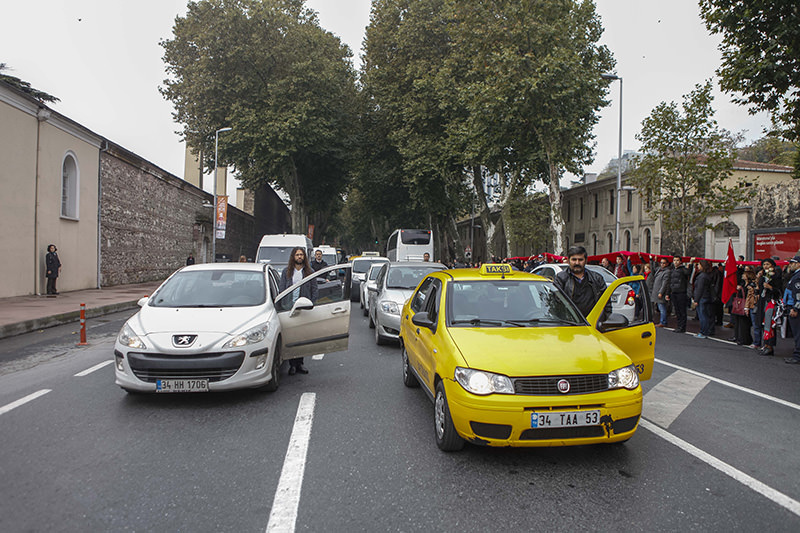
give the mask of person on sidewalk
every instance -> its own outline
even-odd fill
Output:
[[[753,268],[748,265],[744,269],[742,282],[744,286],[745,294],[745,310],[748,314],[752,331],[752,343],[749,347],[755,349],[760,349],[762,332],[761,325],[757,320],[756,315],[759,296],[755,272]]]
[[[279,292],[281,292],[305,278],[313,274],[314,272],[310,265],[304,247],[294,247],[291,252],[288,259],[288,265],[282,272],[279,283]],[[293,302],[302,297],[308,298],[312,303],[316,302],[318,295],[318,283],[306,283],[300,288],[294,290],[291,298]],[[309,371],[303,366],[303,358],[290,359],[289,375],[293,375],[298,372],[302,374],[308,374]]]
[[[46,269],[47,287],[46,291],[48,295],[58,295],[59,293],[56,287],[56,281],[60,273],[62,265],[58,256],[56,247],[54,244],[50,244],[47,248],[48,252],[46,256]]]
[[[616,258],[616,263],[614,267],[613,273],[617,278],[626,277],[630,275],[629,273],[630,271],[627,266],[626,266],[622,255],[618,255]]]
[[[667,327],[668,304],[670,293],[670,285],[671,271],[668,260],[662,257],[659,262],[659,268],[654,275],[653,292],[655,295],[655,300],[660,314],[659,321],[655,327]]]
[[[777,340],[777,335],[773,323],[773,318],[776,311],[777,305],[783,294],[783,282],[780,270],[773,259],[767,258],[762,261],[762,275],[759,281],[761,318],[763,325],[763,346],[760,354],[766,356],[774,355],[774,350]]]
[[[786,286],[784,293],[784,303],[787,310],[788,308],[788,323],[792,332],[794,343],[794,350],[791,357],[784,359],[785,363],[790,364],[800,364],[800,253],[791,259],[788,266],[788,272],[792,275]]]
[[[698,315],[700,322],[700,332],[694,337],[701,338],[707,338],[712,335],[711,330],[714,318],[713,311],[713,298],[712,294],[713,288],[713,281],[711,271],[713,267],[709,261],[704,259],[700,261],[700,273],[695,280],[693,298],[693,308],[698,308]]]
[[[195,263],[195,259],[193,255],[193,253],[190,253],[186,260],[186,266],[194,265]]]
[[[695,258],[691,257],[688,267],[684,265],[680,256],[676,255],[673,258],[673,268],[670,273],[669,280],[669,293],[666,297],[667,301],[671,301],[677,320],[677,326],[674,332],[678,333],[682,333],[686,331],[687,317],[687,310],[689,298],[689,279],[692,273],[693,265]]]

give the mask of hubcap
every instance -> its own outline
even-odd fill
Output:
[[[445,402],[443,394],[437,392],[435,403],[435,420],[436,432],[439,439],[442,439],[444,433],[445,415]]]
[[[408,360],[406,350],[403,346],[402,354],[403,364],[403,375],[407,380],[408,374]]]

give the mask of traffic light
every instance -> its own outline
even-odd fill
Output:
[[[375,244],[378,245],[379,243],[379,241],[377,237],[375,240]]]

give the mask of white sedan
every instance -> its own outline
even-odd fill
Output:
[[[116,384],[129,392],[206,392],[250,388],[277,389],[280,381],[280,369],[283,361],[315,354],[347,350],[348,341],[350,305],[348,276],[350,265],[336,265],[322,269],[279,293],[279,273],[265,264],[243,263],[213,263],[187,266],[174,273],[150,297],[139,300],[140,311],[125,323],[117,338],[114,351]],[[314,283],[318,288],[316,302],[298,296],[303,284]],[[317,278],[333,271],[338,272],[335,278],[320,285]]]

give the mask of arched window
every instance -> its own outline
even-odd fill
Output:
[[[71,152],[67,152],[64,157],[62,165],[61,194],[61,216],[73,219],[78,219],[79,215],[78,207],[79,203],[79,169],[75,155]]]
[[[607,234],[608,252],[613,252],[614,241],[613,234],[609,232]]]
[[[643,239],[645,246],[645,253],[651,253],[651,231],[647,228],[646,228],[643,233]]]
[[[625,239],[625,250],[627,251],[631,251],[631,234],[629,230],[625,230],[625,235],[624,233]]]
[[[715,239],[726,240],[730,238],[738,238],[740,232],[739,227],[735,224],[729,221],[725,221],[718,224],[714,227]]]

